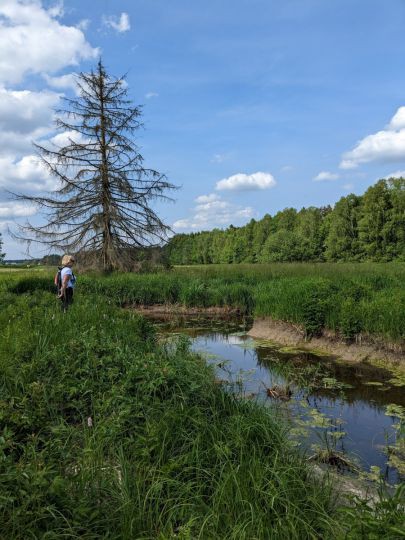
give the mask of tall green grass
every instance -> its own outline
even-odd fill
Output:
[[[178,267],[171,271],[151,274],[118,274],[107,277],[79,276],[80,292],[98,294],[119,305],[141,304],[148,305],[168,303],[189,306],[229,306],[256,316],[268,316],[302,325],[308,337],[319,334],[325,329],[334,331],[343,338],[349,340],[361,334],[368,334],[403,347],[405,336],[405,263],[381,263],[313,264],[293,263],[288,264],[254,265],[218,265],[195,267]],[[52,290],[52,276],[23,274],[19,276],[15,274],[7,276],[1,275],[0,286],[16,293],[28,292],[36,289]]]
[[[80,291],[70,311],[64,316],[54,295],[47,291],[49,278],[24,276],[0,281],[0,509],[1,537],[9,539],[134,539],[344,539],[366,531],[370,538],[394,538],[402,526],[403,494],[400,490],[393,500],[382,495],[381,505],[374,508],[360,500],[342,516],[329,483],[315,478],[305,461],[288,443],[285,428],[273,417],[271,409],[238,399],[216,384],[212,369],[191,351],[186,337],[161,341],[150,324],[134,312],[116,307],[121,301],[143,301],[148,283],[152,283],[150,298],[179,300],[198,303],[232,290],[228,303],[251,292],[249,282],[213,277],[214,283],[200,276],[185,279],[176,273],[158,276],[118,276],[80,279]],[[322,278],[322,300],[328,300],[328,281]]]
[[[11,539],[46,538],[124,539],[143,538],[234,538],[333,538],[337,525],[331,514],[334,508],[329,486],[313,479],[303,459],[290,448],[284,429],[266,409],[237,399],[216,385],[212,370],[190,351],[188,342],[185,338],[159,343],[150,324],[131,312],[120,310],[97,295],[82,296],[65,316],[61,314],[53,296],[40,290],[27,294],[3,293],[0,317],[0,423],[0,519],[3,537]]]

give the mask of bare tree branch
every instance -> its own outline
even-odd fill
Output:
[[[82,254],[82,259],[95,263],[105,271],[131,268],[138,248],[157,245],[164,240],[169,229],[150,206],[153,199],[170,200],[166,192],[175,188],[162,173],[143,167],[143,158],[133,137],[143,125],[140,120],[142,107],[134,107],[128,97],[124,77],[116,78],[108,75],[100,59],[95,71],[78,74],[77,81],[80,94],[78,98],[64,98],[66,108],[58,108],[55,123],[58,132],[68,134],[66,143],[63,147],[51,143],[34,145],[44,165],[50,174],[57,179],[60,187],[44,196],[32,196],[21,194],[12,194],[16,200],[28,202],[39,206],[47,220],[45,225],[37,226],[27,222],[14,237],[29,242],[39,242],[52,248]]]

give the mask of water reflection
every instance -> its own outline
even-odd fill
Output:
[[[403,480],[397,470],[387,465],[386,446],[394,442],[397,434],[393,426],[398,419],[386,415],[386,406],[392,403],[405,406],[405,393],[403,388],[393,386],[389,381],[392,376],[388,371],[365,364],[349,364],[335,361],[327,357],[319,357],[306,352],[282,352],[275,347],[258,344],[243,333],[249,321],[235,319],[208,321],[197,319],[170,323],[170,331],[187,333],[192,339],[192,349],[206,355],[208,362],[215,363],[218,378],[233,383],[238,382],[239,386],[246,395],[268,403],[266,388],[290,386],[294,389],[292,399],[277,405],[278,412],[290,420],[295,427],[292,431],[309,453],[315,445],[333,441],[337,450],[345,453],[363,469],[369,470],[371,466],[378,466],[391,484]],[[167,332],[167,320],[163,325]]]

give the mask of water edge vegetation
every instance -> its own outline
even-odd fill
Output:
[[[288,443],[284,425],[274,419],[270,411],[254,403],[238,400],[215,383],[212,369],[191,351],[185,338],[159,342],[151,324],[135,313],[119,308],[125,302],[181,301],[195,306],[225,301],[252,311],[257,304],[255,287],[273,274],[274,281],[293,278],[278,275],[286,268],[259,269],[259,274],[227,274],[228,269],[210,268],[207,274],[180,269],[172,273],[149,275],[114,275],[110,277],[81,277],[81,291],[73,311],[63,318],[49,289],[51,280],[47,272],[2,274],[0,282],[1,458],[1,518],[6,538],[164,538],[300,538],[404,538],[403,523],[404,488],[400,486],[393,497],[382,490],[378,504],[359,499],[344,509],[326,479],[315,478],[305,460]],[[391,291],[400,288],[398,279],[404,270],[397,266],[387,272]],[[366,269],[369,286],[380,283],[375,270]],[[328,282],[323,269],[309,279]],[[341,283],[347,285],[347,270],[341,274]],[[297,277],[303,268],[290,269]],[[374,293],[385,291],[379,285]]]

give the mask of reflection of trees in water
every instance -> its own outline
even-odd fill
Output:
[[[258,347],[256,351],[259,366],[272,371],[301,387],[311,383],[311,376],[319,378],[317,372],[318,365],[320,378],[325,377],[335,378],[339,383],[350,385],[350,388],[339,389],[318,387],[310,391],[311,395],[323,396],[333,401],[343,398],[349,404],[365,401],[368,407],[377,408],[393,403],[405,406],[405,393],[403,388],[394,386],[388,382],[393,376],[389,371],[363,363],[351,365],[333,361],[327,358],[320,358],[309,353],[302,353],[296,354],[279,352],[275,349],[264,347]],[[383,387],[364,384],[370,381],[383,383]],[[379,388],[388,388],[383,391]],[[304,381],[307,375],[308,380]],[[311,366],[312,370],[307,368]]]

